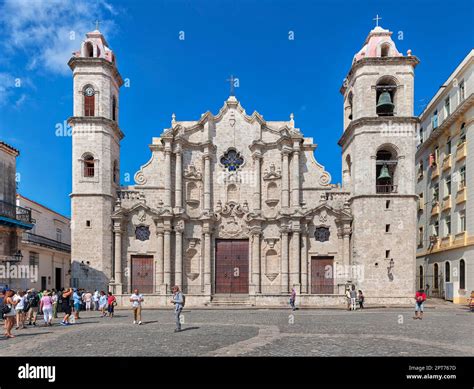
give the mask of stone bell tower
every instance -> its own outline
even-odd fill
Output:
[[[350,204],[354,219],[352,230],[351,264],[358,270],[352,280],[358,289],[362,289],[368,300],[379,303],[390,302],[411,303],[415,284],[416,197],[415,192],[415,138],[417,119],[413,112],[414,86],[414,69],[420,61],[408,51],[406,57],[398,51],[389,31],[377,25],[368,35],[361,50],[354,56],[352,65],[341,89],[344,99],[344,132],[339,142],[342,149],[343,187],[351,193]]]
[[[82,43],[80,51],[74,53],[68,64],[73,72],[74,113],[68,121],[73,128],[72,135],[72,188],[71,199],[72,221],[71,229],[72,237],[72,277],[74,286],[93,289],[100,288],[106,291],[113,274],[113,256],[111,216],[116,199],[116,194],[119,184],[120,142],[124,136],[119,126],[119,88],[124,84],[117,68],[114,53],[110,50],[102,33],[97,29],[86,34],[86,38]]]

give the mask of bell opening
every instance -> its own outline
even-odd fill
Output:
[[[377,97],[376,112],[378,116],[393,116],[394,112],[395,104],[393,103],[394,99],[394,89],[383,88],[377,90]]]

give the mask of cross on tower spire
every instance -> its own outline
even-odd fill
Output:
[[[99,30],[99,28],[100,20],[96,19],[98,20],[95,20],[95,21],[96,28],[95,28],[98,32]]]
[[[232,74],[229,79],[225,80],[230,82],[230,96],[235,96],[235,80],[236,80]]]
[[[377,14],[375,18],[372,20],[376,21],[376,27],[380,26],[379,25],[379,20],[383,19]]]

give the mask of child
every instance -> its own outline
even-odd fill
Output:
[[[360,290],[358,290],[358,297],[359,305],[360,309],[363,309],[364,308],[363,303],[364,305],[364,298],[365,298],[362,291]]]

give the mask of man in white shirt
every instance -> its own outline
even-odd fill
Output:
[[[99,300],[100,296],[98,290],[95,290],[93,297],[94,306],[94,310],[98,311],[99,309]]]
[[[133,324],[137,324],[137,322],[140,326],[142,324],[141,317],[141,305],[144,300],[142,295],[140,294],[138,289],[135,289],[133,294],[132,294],[130,298],[130,302],[132,303],[132,306],[134,314],[134,320]]]

